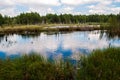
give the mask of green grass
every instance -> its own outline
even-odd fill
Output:
[[[14,60],[7,59],[2,61],[1,59],[0,64],[0,80],[9,80],[7,79],[12,80],[57,80],[68,79],[70,80],[72,73],[72,66],[69,66],[69,63],[65,63],[65,64],[62,63],[58,64],[53,61],[51,63],[51,61],[44,58],[39,55],[35,54],[30,54],[32,55],[25,55],[19,58],[13,59]]]
[[[53,60],[53,61],[47,59],[37,54],[24,55],[18,58],[12,59],[7,58],[4,60],[0,60],[0,80],[120,80],[120,48],[107,48],[109,49],[100,50],[96,50],[89,55],[84,57],[80,58],[80,62],[78,63],[79,65],[79,70],[77,67],[77,69],[68,61],[69,62],[64,62],[60,61],[59,63],[55,63],[57,62]]]
[[[87,57],[83,57],[81,60],[81,64],[80,68],[81,67],[78,74],[80,75],[78,76],[80,80],[120,80],[120,48],[109,48],[107,49],[101,50],[97,50],[93,52],[88,56]]]

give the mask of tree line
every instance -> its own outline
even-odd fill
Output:
[[[0,26],[5,25],[12,25],[19,24],[24,25],[39,24],[50,24],[54,23],[63,24],[73,24],[78,23],[76,24],[81,23],[93,22],[100,23],[104,23],[109,22],[114,23],[112,22],[116,23],[114,22],[119,23],[120,21],[120,13],[116,15],[115,14],[103,15],[105,14],[100,15],[96,14],[88,15],[80,15],[64,14],[59,14],[61,15],[53,14],[48,14],[45,16],[40,16],[39,13],[35,12],[30,12],[32,13],[22,13],[14,17],[4,16],[0,14]]]

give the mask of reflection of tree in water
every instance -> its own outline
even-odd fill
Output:
[[[40,36],[41,33],[32,33],[28,34],[18,34],[22,36],[22,38],[26,38],[24,39],[29,38],[34,38]]]
[[[105,31],[103,30],[101,30],[100,33],[100,38],[101,40],[104,35]]]
[[[22,36],[22,38],[32,38],[39,37],[41,35],[40,31],[39,33],[35,33],[23,34],[18,34]],[[59,36],[59,34],[67,34],[71,32],[65,32],[67,31],[61,32],[53,32],[49,31],[51,32],[43,32],[44,34],[49,35],[54,35]]]
[[[0,36],[0,45],[4,47],[8,47],[6,48],[10,47],[16,43],[18,42],[12,38],[11,36],[15,35],[13,34],[6,34],[8,35],[4,35]],[[11,40],[10,38],[11,37]],[[2,42],[3,42],[3,43],[2,44]]]
[[[120,38],[120,29],[116,30],[108,30],[106,33],[106,34],[109,39],[117,37]]]
[[[5,35],[1,35],[0,33],[0,44],[3,39],[4,39]]]
[[[59,33],[60,32],[56,32],[48,31],[49,32],[44,32],[44,34],[49,35],[58,35]]]
[[[54,32],[48,31],[50,32],[45,32],[45,34],[50,35],[55,35],[64,34],[68,34],[73,32],[71,31],[58,31]]]
[[[109,30],[101,30],[100,33],[100,39],[102,39],[105,33],[105,37],[109,38],[107,39],[112,39],[117,37],[120,38],[120,31],[118,30],[119,31]]]

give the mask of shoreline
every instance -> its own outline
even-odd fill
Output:
[[[31,25],[17,26],[13,26],[15,27],[9,26],[0,28],[0,34],[15,34],[13,33],[24,34],[34,33],[47,32],[52,32],[50,31],[54,32],[69,31],[88,31],[101,30],[101,29],[100,25],[70,25],[64,24],[66,25],[61,25],[57,24],[59,25],[55,24],[57,25],[51,25],[48,24],[44,25]]]

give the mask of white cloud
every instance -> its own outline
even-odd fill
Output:
[[[111,7],[111,12],[116,13],[114,14],[118,14],[120,11],[120,7],[113,7],[112,9]]]
[[[92,5],[88,6],[88,8],[94,8],[95,6],[96,5]]]
[[[120,5],[119,7],[115,7],[116,5],[114,7],[112,3],[115,2],[120,2],[120,0],[0,0],[0,13],[2,13],[4,15],[14,16],[20,13],[21,12],[37,12],[41,14],[42,15],[46,15],[48,13],[53,13],[62,14],[60,13],[65,14],[65,13],[70,14],[92,14],[96,13],[101,14],[106,14],[115,13],[115,14],[119,12],[120,10]],[[19,8],[16,6],[20,5],[18,6],[23,6],[27,7],[27,9],[22,11],[16,8]],[[76,12],[75,9],[80,8],[82,8],[78,6],[81,6],[82,4],[83,8],[84,9],[80,10],[78,9]],[[88,10],[86,11],[84,11],[86,7],[86,4],[91,6],[88,6]]]
[[[57,11],[57,14],[69,14],[78,15],[83,13],[75,11],[74,12],[75,7],[67,6],[65,6],[61,8]]]
[[[111,7],[114,0],[61,0],[61,3],[65,5],[70,7],[70,6],[74,8],[78,8],[75,6],[78,6],[88,4],[90,5],[89,7],[88,5],[89,10],[88,11],[88,13],[87,12],[87,10],[85,13],[87,14],[95,14],[95,13],[100,14],[106,14],[115,13],[115,14],[119,12],[118,10],[120,9],[115,10],[117,9],[113,10],[112,11],[110,7],[109,7],[111,4]],[[72,14],[76,13],[83,14],[79,11],[80,12],[74,12],[76,11],[69,10]],[[68,12],[67,9],[66,12]],[[63,11],[65,12],[64,9]],[[89,4],[91,4],[93,5],[91,5]],[[83,6],[85,7],[87,6]],[[113,7],[112,9],[114,9]],[[83,9],[84,11],[84,8]]]
[[[108,0],[110,1],[104,1],[99,3],[95,5],[92,5],[88,6],[89,10],[89,12],[88,10],[89,14],[96,14],[94,13],[99,14],[109,14],[113,13],[114,14],[118,14],[120,10],[120,7],[116,7],[112,5],[112,0]]]
[[[33,6],[56,6],[60,5],[60,4],[59,0],[17,0],[16,2],[20,4],[25,4],[32,7]]]
[[[14,7],[10,7],[10,8],[1,9],[0,12],[1,14],[10,16],[14,16],[19,15],[17,14],[19,13],[15,12],[15,8]]]
[[[78,5],[82,5],[90,3],[94,3],[98,2],[104,4],[111,4],[113,0],[61,0],[61,3],[67,5],[71,5],[75,6]]]
[[[73,7],[65,6],[61,8],[58,10],[59,15],[60,14],[68,14],[72,13],[74,8]]]
[[[54,14],[55,13],[53,9],[51,8],[54,6],[60,6],[60,4],[59,0],[20,0],[16,1],[16,2],[22,5],[27,5],[29,9],[27,12],[32,12],[30,11],[35,12],[41,13],[39,14],[41,15],[45,15],[49,13],[53,13]]]
[[[109,5],[114,1],[112,0],[103,0],[105,1],[100,0],[99,2],[101,2],[98,4],[105,5]]]
[[[49,13],[55,14],[55,12],[52,8],[48,7],[48,8],[41,7],[37,8],[36,7],[32,8],[29,8],[29,11],[26,12],[37,12],[41,15],[45,15]]]
[[[75,0],[61,0],[61,3],[68,5],[79,5],[80,3],[82,1],[79,0],[73,1]],[[79,2],[77,1],[81,1]]]
[[[54,11],[51,7],[55,6],[59,6],[60,4],[59,0],[4,0],[4,2],[3,0],[1,4],[0,2],[0,13],[2,13],[4,15],[14,16],[18,14],[19,13],[20,13],[18,9],[16,13],[15,9],[17,9],[16,6],[18,5],[22,5],[28,7],[29,10],[25,12],[32,12],[30,11],[41,13],[39,14],[44,15],[48,13],[54,13]]]
[[[102,14],[106,12],[103,10],[91,10],[93,9],[89,10],[89,13],[92,14]]]
[[[90,15],[91,14],[95,14],[95,13],[99,14],[103,14],[106,13],[107,10],[109,10],[107,6],[102,4],[98,4],[96,5],[92,5],[88,6],[89,10]]]
[[[61,3],[67,5],[73,5],[74,6],[87,3],[92,1],[86,0],[61,0]]]
[[[120,2],[120,0],[115,0],[115,2]]]
[[[15,2],[12,0],[0,0],[0,13],[4,15],[15,16],[16,14],[16,12],[14,12],[15,8]]]
[[[16,4],[12,1],[8,0],[1,0],[3,1],[0,0],[0,8],[7,7],[11,7],[15,5]]]

